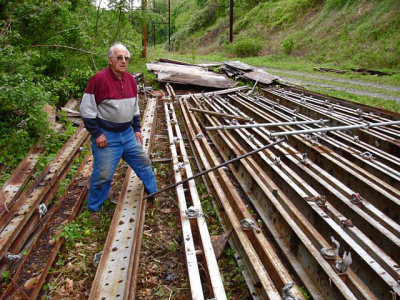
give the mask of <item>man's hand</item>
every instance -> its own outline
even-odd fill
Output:
[[[101,148],[105,148],[107,146],[107,142],[106,137],[104,134],[101,134],[100,136],[95,139],[97,147]]]
[[[139,131],[140,132],[135,132],[135,135],[138,141],[143,145],[143,138],[141,132]]]

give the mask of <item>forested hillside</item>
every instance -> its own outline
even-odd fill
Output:
[[[300,57],[318,63],[328,63],[344,67],[361,67],[383,69],[400,69],[400,2],[396,0],[289,0],[272,0],[268,1],[248,0],[238,0],[234,2],[234,44],[228,44],[229,28],[229,1],[215,0],[204,1],[198,0],[182,0],[173,9],[175,32],[171,41],[173,49],[188,52],[196,50],[196,53],[207,54],[221,52],[235,56],[271,56],[278,57],[291,56]]]
[[[64,141],[48,128],[47,117],[41,108],[47,103],[54,107],[63,105],[72,97],[80,97],[86,86],[88,78],[96,71],[105,67],[107,50],[111,43],[118,40],[128,45],[135,58],[141,57],[141,35],[137,33],[141,26],[141,11],[129,11],[128,1],[110,1],[108,10],[100,9],[87,0],[59,1],[49,1],[29,0],[27,1],[1,1],[0,12],[0,120],[0,164],[2,173],[8,168],[14,167],[18,161],[24,157],[26,152],[39,137],[43,137],[42,144],[49,148],[57,146]],[[138,60],[134,58],[133,69]]]

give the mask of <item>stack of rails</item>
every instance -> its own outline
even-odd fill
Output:
[[[21,191],[29,181],[28,179],[32,174],[33,165],[23,168],[24,172],[20,182],[14,183],[18,187],[18,191],[3,198],[12,200],[3,206],[1,213],[0,224],[0,244],[1,270],[11,270],[10,275],[11,284],[9,289],[1,296],[4,298],[10,297],[11,293],[15,292],[15,288],[19,289],[23,282],[16,283],[13,277],[14,275],[12,271],[18,268],[22,270],[23,266],[20,264],[26,262],[28,256],[21,255],[22,250],[29,250],[29,256],[32,250],[32,245],[36,245],[35,241],[40,237],[42,231],[47,228],[52,220],[52,216],[61,206],[60,204],[64,198],[60,198],[53,206],[48,209],[52,214],[40,215],[40,211],[49,204],[56,194],[61,180],[65,178],[76,157],[79,155],[81,147],[88,141],[88,133],[81,125],[75,133],[65,144],[60,150],[57,155],[34,181],[29,188],[22,192]],[[82,189],[82,194],[75,196],[82,201],[79,197],[85,193],[87,189]],[[77,213],[73,209],[70,213],[66,213],[65,216]],[[9,190],[6,184],[2,191]],[[47,261],[48,257],[41,257],[40,259]],[[27,159],[29,164],[34,160]],[[16,168],[19,175],[20,168]],[[13,174],[11,178],[18,178]],[[19,277],[18,270],[16,276]],[[33,157],[29,154],[29,158]],[[26,164],[25,160],[22,164]]]
[[[305,287],[313,298],[332,299],[391,299],[400,293],[399,279],[400,275],[399,256],[400,244],[399,207],[400,201],[399,178],[400,165],[398,139],[400,131],[397,125],[340,132],[329,132],[321,134],[305,134],[291,136],[288,141],[231,165],[230,170],[266,225],[264,229],[272,239],[271,243],[284,255],[287,263],[281,268],[289,274],[297,274],[292,280]],[[251,96],[238,92],[186,96],[179,99],[185,122],[189,132],[191,127],[195,135],[202,134],[204,139],[199,140],[206,145],[196,145],[193,149],[205,168],[209,168],[212,154],[227,160],[272,142],[271,128],[256,128],[212,131],[208,136],[217,149],[217,154],[207,144],[205,127],[229,125],[232,121],[202,113],[189,111],[190,107],[254,119],[247,124],[257,123],[329,119],[329,126],[374,122],[383,122],[393,120],[393,114],[375,116],[355,108],[336,104],[333,108],[324,100],[307,97],[289,91],[268,90],[267,96]],[[272,298],[261,285],[262,281],[254,281],[256,272],[254,266],[245,263],[252,291],[262,298]],[[276,291],[281,291],[288,284],[287,280],[277,280],[277,269],[268,264],[263,266],[271,287]],[[315,122],[315,124],[298,124],[290,126],[276,126],[273,130],[280,131],[317,128],[328,125]],[[210,187],[226,175],[224,170],[220,170],[217,177],[211,173],[208,177]],[[232,209],[243,219],[248,210],[231,201]],[[220,206],[224,205],[229,189],[222,189],[225,193],[218,193],[218,188],[214,187]],[[252,243],[257,235],[253,231],[245,231]],[[329,244],[332,238],[340,244],[337,250]],[[233,241],[239,237],[240,228],[232,226],[236,229]],[[233,242],[240,249],[243,241]],[[228,215],[228,209],[224,207],[223,214]],[[247,255],[239,254],[242,259]]]
[[[202,207],[194,179],[183,185],[176,186],[176,191],[178,200],[186,261],[192,299],[204,299],[213,298],[222,300],[227,299],[219,269]],[[172,102],[165,100],[164,105],[165,112],[173,164],[175,181],[179,182],[193,175],[183,139]],[[209,288],[204,289],[201,282],[209,282]],[[204,272],[200,272],[200,261],[204,268]]]

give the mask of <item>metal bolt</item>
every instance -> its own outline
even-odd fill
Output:
[[[98,264],[100,261],[103,251],[101,251],[99,252],[94,255],[93,262]]]
[[[178,163],[175,167],[176,174],[177,172],[178,174],[181,170],[185,169],[185,163]]]
[[[185,213],[189,219],[196,218],[202,215],[200,213],[199,211],[200,210],[194,207],[194,206],[190,206],[189,208],[185,210]]]
[[[204,136],[200,133],[196,134],[196,135],[193,139],[193,140],[198,139],[196,140],[201,140],[203,137]]]
[[[43,203],[41,203],[38,208],[40,218],[42,218],[47,212],[47,208],[45,204]]]
[[[335,262],[335,266],[336,270],[340,273],[345,273],[348,269],[352,262],[351,253],[346,251],[345,250],[342,259],[337,259]]]
[[[360,195],[359,193],[356,193],[352,194],[351,198],[351,202],[355,204],[359,204],[361,203],[363,199]]]
[[[340,243],[332,236],[331,237],[331,242],[333,246],[330,248],[321,248],[320,252],[324,257],[328,259],[332,259],[336,258],[339,254]]]
[[[262,231],[257,227],[255,225],[254,221],[246,218],[247,219],[242,219],[240,222],[244,230],[254,230],[258,233]]]

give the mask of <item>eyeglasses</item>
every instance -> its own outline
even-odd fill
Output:
[[[129,62],[130,61],[130,57],[122,56],[118,56],[116,57],[112,57],[115,58],[119,61],[123,61],[125,58],[125,61]]]

